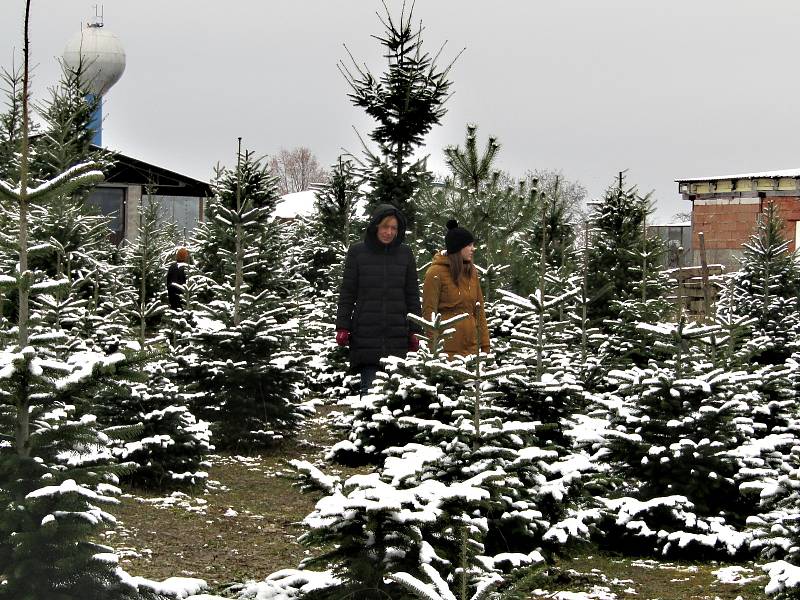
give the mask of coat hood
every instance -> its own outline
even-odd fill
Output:
[[[388,216],[395,216],[398,221],[398,230],[397,235],[393,241],[389,244],[389,248],[394,248],[403,243],[405,237],[406,227],[406,219],[402,212],[395,206],[388,204],[382,204],[377,206],[372,215],[365,231],[364,240],[367,245],[375,249],[382,249],[386,246],[378,240],[377,233],[377,227],[380,221]]]
[[[438,251],[433,255],[432,262],[433,265],[446,266],[449,270],[450,262],[448,256],[444,251]]]

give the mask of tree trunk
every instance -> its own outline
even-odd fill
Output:
[[[241,320],[240,309],[240,301],[243,276],[242,242],[241,208],[241,136],[238,140],[237,165],[236,203],[237,221],[235,227],[235,274],[234,297],[234,325],[238,326]]]
[[[140,288],[140,340],[141,348],[144,349],[146,340],[146,290],[147,254],[149,243],[148,231],[142,225],[142,219],[143,215],[140,209],[139,222],[139,227],[142,237],[140,241],[142,251],[141,255]],[[148,197],[148,202],[151,200]]]
[[[23,54],[24,58],[23,77],[22,125],[19,212],[19,278],[18,343],[20,350],[28,346],[29,292],[31,283],[28,268],[27,196],[29,163],[28,115],[29,109],[29,84],[30,68],[29,61],[30,47],[29,38],[30,0],[27,0],[25,9]],[[27,386],[27,372],[22,378],[21,388],[17,399],[16,448],[18,455],[26,458],[30,456],[29,440],[30,436],[30,410]]]
[[[546,195],[542,193],[542,240],[540,256],[539,281],[539,299],[540,305],[537,335],[537,356],[536,373],[537,379],[541,380],[543,372],[544,321],[545,319],[545,284],[547,248],[547,203],[548,199]]]

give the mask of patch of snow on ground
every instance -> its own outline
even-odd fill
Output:
[[[263,582],[250,582],[244,585],[237,597],[240,600],[292,600],[319,589],[339,584],[339,580],[334,577],[330,571],[321,572],[289,569],[284,569],[271,574]]]
[[[180,508],[192,513],[201,514],[205,515],[208,507],[207,501],[201,498],[194,498],[184,493],[176,491],[166,497],[145,498],[139,497],[134,498],[139,502],[151,505],[158,509]]]
[[[752,576],[748,577],[747,574],[752,574],[753,570],[749,568],[741,566],[728,566],[712,571],[712,572],[722,584],[737,584],[741,585],[758,580],[762,576]]]
[[[122,569],[118,568],[117,573],[123,581],[131,586],[151,590],[158,594],[179,600],[187,600],[190,598],[197,598],[196,594],[208,588],[207,583],[203,579],[180,577],[170,577],[160,582],[137,576],[131,576]]]
[[[212,491],[223,492],[230,491],[229,487],[216,480],[208,479],[206,482],[206,487],[207,491]]]
[[[261,455],[247,456],[238,455],[230,456],[214,454],[208,457],[211,464],[216,466],[227,465],[237,465],[245,467],[248,471],[262,473],[268,476],[280,475],[280,471],[271,470],[264,467],[264,459]],[[224,486],[221,487],[228,489]]]
[[[539,589],[533,590],[531,593],[535,596],[556,600],[617,600],[618,596],[609,589],[601,586],[593,586],[592,590],[588,592],[579,592],[561,591],[555,592]]]
[[[767,572],[770,580],[764,591],[769,595],[773,595],[779,592],[800,587],[800,568],[785,561],[781,560],[762,565],[762,569]]]
[[[635,567],[665,570],[673,570],[685,573],[695,573],[699,571],[699,567],[692,565],[681,567],[671,563],[663,563],[656,560],[648,559],[642,559],[638,560],[630,561],[631,566],[637,566]]]

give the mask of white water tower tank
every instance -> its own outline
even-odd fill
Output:
[[[108,30],[100,23],[93,23],[85,27],[68,41],[63,54],[64,63],[71,69],[76,70],[80,64],[82,56],[85,76],[82,83],[90,92],[98,96],[103,96],[120,78],[124,71],[126,63],[126,57],[124,49],[118,37],[112,32]]]
[[[102,97],[120,78],[125,70],[126,60],[125,51],[118,37],[103,26],[102,18],[97,18],[94,23],[88,24],[68,41],[62,56],[65,64],[70,70],[77,71],[80,66],[82,70],[81,84],[90,95],[97,99],[97,107],[92,117],[91,128],[94,132],[93,144],[102,146]]]

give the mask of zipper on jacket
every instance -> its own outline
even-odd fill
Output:
[[[386,331],[388,327],[386,301],[386,295],[388,290],[387,285],[387,264],[389,247],[388,245],[384,247],[383,266],[383,288],[382,299],[383,321],[384,326],[382,329],[381,347],[383,356],[386,354]]]

